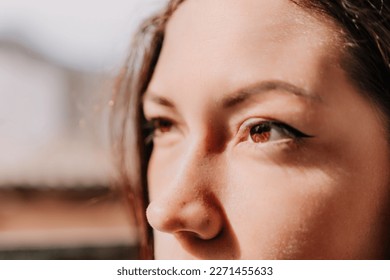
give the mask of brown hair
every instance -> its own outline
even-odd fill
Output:
[[[171,0],[164,10],[147,20],[141,25],[132,42],[130,54],[122,70],[117,79],[113,97],[111,104],[113,108],[111,122],[114,150],[120,178],[120,185],[124,188],[129,204],[134,211],[139,233],[140,251],[140,258],[149,259],[153,258],[153,242],[152,231],[146,220],[145,211],[148,201],[148,194],[146,178],[147,163],[154,144],[145,144],[145,138],[147,133],[144,128],[146,122],[141,107],[142,97],[152,77],[163,43],[166,24],[172,14],[184,0]],[[342,27],[345,33],[345,54],[342,66],[358,89],[373,102],[383,115],[390,131],[390,24],[390,4],[388,0],[289,0],[296,4],[316,13],[323,14],[332,19]]]

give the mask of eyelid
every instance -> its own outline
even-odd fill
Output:
[[[283,122],[274,120],[275,119],[257,118],[252,118],[243,122],[238,129],[239,141],[241,141],[247,138],[250,131],[253,127],[262,123],[266,122],[280,129],[286,130],[288,134],[291,134],[291,139],[294,139],[311,138],[315,136],[311,135],[305,133],[300,130],[299,130],[294,127]]]
[[[158,143],[164,143],[165,146],[168,143],[172,143],[173,139],[177,139],[177,136],[183,136],[183,129],[181,123],[176,120],[175,119],[162,114],[151,114],[147,117],[145,117],[146,122],[144,124],[142,128],[143,130],[144,140],[146,145],[153,143],[156,144],[158,140]],[[156,135],[156,128],[152,122],[159,121],[168,122],[170,127],[169,131],[163,132]]]
[[[274,120],[263,118],[251,118],[249,119],[248,119],[239,124],[238,130],[237,134],[240,135],[244,134],[250,130],[253,126],[263,122],[267,122],[267,121],[271,122]]]
[[[145,117],[146,122],[144,123],[143,128],[144,130],[148,130],[151,131],[155,129],[154,122],[161,121],[165,122],[169,122],[171,126],[176,126],[176,122],[170,118],[169,117],[165,117],[157,115],[155,116],[151,117]]]
[[[172,123],[174,126],[179,127],[183,127],[183,124],[179,115],[178,117],[175,113],[160,107],[160,106],[152,106],[147,109],[146,111],[144,107],[143,110],[143,114],[145,119],[147,123],[149,123],[153,120],[159,119],[160,120],[166,120]]]
[[[142,101],[142,111],[144,115],[147,120],[153,118],[164,118],[172,120],[180,120],[181,116],[174,106],[173,107],[165,105],[165,103],[153,102],[153,100],[147,99]]]

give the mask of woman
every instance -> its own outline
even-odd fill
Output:
[[[242,0],[188,0],[169,2],[165,10],[145,23],[136,37],[128,63],[119,78],[114,98],[115,124],[120,134],[116,135],[122,181],[127,190],[139,224],[143,258],[174,259],[188,258],[221,259],[382,259],[387,257],[389,226],[390,155],[389,140],[390,125],[389,58],[390,48],[389,1],[337,0]]]

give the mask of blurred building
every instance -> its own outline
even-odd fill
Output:
[[[133,228],[132,217],[123,204],[120,192],[111,188],[113,169],[111,163],[107,121],[112,77],[106,74],[89,72],[71,69],[54,62],[46,57],[18,42],[4,39],[0,41],[0,259],[119,259],[135,257],[135,237]]]

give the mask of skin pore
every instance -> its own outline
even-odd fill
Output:
[[[363,259],[383,257],[382,245],[385,239],[389,181],[390,153],[385,127],[376,109],[358,92],[340,65],[343,48],[342,31],[328,19],[309,13],[288,0],[187,0],[177,9],[168,23],[164,43],[154,74],[143,99],[144,115],[153,127],[153,150],[149,163],[147,176],[150,199],[147,215],[148,221],[154,229],[155,255],[157,259]]]

